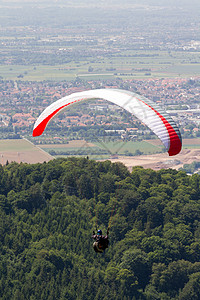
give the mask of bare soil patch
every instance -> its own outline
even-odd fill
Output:
[[[135,157],[131,157],[119,156],[118,159],[109,159],[113,162],[121,162],[125,165],[131,170],[133,166],[141,166],[145,168],[150,168],[155,170],[159,170],[165,168],[170,168],[177,169],[181,168],[185,164],[190,164],[194,161],[200,161],[200,149],[183,149],[178,155],[174,156],[169,156],[168,153],[157,154],[149,155],[143,155]]]

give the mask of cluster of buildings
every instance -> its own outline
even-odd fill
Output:
[[[173,116],[183,127],[183,132],[192,131],[197,135],[200,130],[200,78],[186,79],[176,78],[178,79],[167,79],[129,80],[123,81],[118,79],[110,81],[108,80],[103,82],[97,81],[56,82],[31,82],[19,81],[15,82],[11,81],[0,81],[0,127],[5,127],[12,126],[17,129],[24,135],[30,135],[34,123],[39,114],[52,102],[60,98],[69,94],[87,89],[98,88],[118,88],[127,89],[143,95],[153,100],[170,112]],[[126,125],[122,119],[113,112],[119,109],[101,100],[95,102],[91,102],[85,112],[81,114],[74,114],[73,110],[63,117],[61,114],[58,120],[59,126],[69,127],[74,126],[91,126],[95,125],[110,126],[114,124],[122,125]],[[139,128],[127,122],[127,131],[132,130],[132,133]],[[107,111],[112,112],[112,114],[106,113]],[[191,128],[187,128],[190,123]],[[115,116],[112,119],[111,115]]]

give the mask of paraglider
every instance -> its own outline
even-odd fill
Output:
[[[107,247],[108,249],[109,241],[108,235],[109,233],[109,229],[108,227],[106,236],[103,235],[101,229],[98,230],[96,235],[94,231],[93,232],[92,238],[96,240],[95,241],[93,244],[93,248],[95,252],[102,253],[104,252]]]
[[[89,90],[72,94],[62,98],[53,103],[45,109],[36,121],[34,127],[33,132],[33,136],[40,136],[44,131],[47,125],[51,119],[70,106],[79,103],[79,102],[94,99],[103,99],[113,103],[121,107],[136,117],[153,131],[163,143],[170,156],[178,154],[181,150],[182,144],[182,140],[180,132],[178,127],[174,121],[168,113],[167,113],[155,103],[145,97],[129,91],[117,89],[96,89],[92,90]]]

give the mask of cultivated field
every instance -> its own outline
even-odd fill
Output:
[[[76,149],[76,150],[83,147],[94,147],[95,145],[93,143],[87,142],[84,140],[73,140],[71,141],[70,141],[66,144],[51,144],[41,145],[41,148],[44,149],[61,150],[72,149]]]
[[[154,144],[148,141],[135,141],[137,142],[131,141],[116,141],[114,142],[95,142],[94,144],[98,146],[99,147],[106,149],[110,152],[110,154],[126,155],[127,152],[132,155],[135,155],[136,152],[139,151],[144,154],[153,154],[161,152],[163,147],[161,143],[159,144]]]
[[[133,166],[142,166],[145,168],[151,168],[155,170],[158,170],[162,168],[171,168],[178,169],[185,164],[190,164],[194,161],[200,161],[200,139],[183,139],[183,149],[178,155],[170,157],[167,153],[160,153],[156,154],[150,151],[152,145],[152,150],[158,149],[162,146],[159,140],[154,140],[139,142],[136,141],[134,151],[137,149],[141,151],[149,150],[149,154],[137,156],[127,156],[118,154],[118,158],[113,158],[112,154],[119,153],[123,148],[130,150],[131,144],[133,147],[133,142],[125,143],[107,143],[100,146],[110,150],[110,155],[105,156],[95,155],[89,157],[97,160],[108,159],[114,162],[122,162],[131,170]],[[0,140],[0,163],[4,165],[7,161],[12,162],[12,161],[30,163],[41,163],[55,158],[43,150],[48,150],[52,149],[60,151],[69,150],[78,151],[80,149],[96,149],[97,145],[81,140],[75,141],[71,141],[67,144],[44,145],[40,146],[44,149],[34,145],[26,139],[21,139],[17,140]]]
[[[16,65],[12,64],[6,65],[0,65],[0,73],[3,79],[10,80],[18,80],[20,75],[20,80],[36,81],[51,80],[57,80],[55,81],[64,80],[70,81],[78,77],[87,80],[112,79],[116,78],[129,79],[144,78],[189,77],[198,76],[200,73],[200,65],[199,52],[189,52],[179,51],[181,52],[171,51],[170,55],[167,51],[156,51],[140,50],[141,58],[135,50],[128,50],[120,52],[120,57],[117,56],[111,58],[103,57],[100,61],[97,59],[92,61],[87,57],[84,59],[77,59],[68,63],[53,65],[48,65],[38,64],[37,66],[29,65]],[[90,66],[93,71],[87,71]]]
[[[41,163],[45,161],[47,162],[52,159],[53,159],[53,157],[38,147],[32,144],[32,143],[25,139],[15,139],[11,140],[0,140],[0,162],[2,165],[6,164],[7,160],[8,162],[12,162],[14,161],[20,163],[20,162],[29,163]]]
[[[129,152],[129,155],[135,155],[136,151],[140,151],[144,154],[153,154],[161,152],[162,147],[161,143],[160,145],[152,144],[147,141],[136,142],[130,141],[116,141],[112,142],[100,141],[92,143],[84,141],[85,140],[74,140],[68,142],[70,143],[66,144],[59,144],[41,145],[41,148],[47,151],[48,152],[53,150],[59,152],[70,152],[76,155],[80,154],[80,153],[83,149],[85,153],[88,153],[89,158],[93,158],[96,159],[99,152],[98,150],[100,149],[107,153],[107,158],[109,158],[111,154],[112,155],[127,155]],[[90,154],[93,153],[93,155]]]
[[[83,147],[88,148],[94,149],[95,146],[101,147],[103,149],[107,149],[111,154],[106,156],[102,155],[89,155],[89,157],[97,160],[108,159],[114,162],[122,162],[131,170],[133,166],[142,166],[145,168],[151,168],[157,170],[164,168],[171,168],[178,169],[185,164],[189,164],[195,161],[200,161],[200,139],[183,139],[183,148],[180,154],[171,157],[166,153],[154,153],[162,149],[162,143],[157,139],[153,140],[138,142],[125,142],[93,143],[87,143],[84,141],[72,141],[65,145],[55,144],[57,145],[42,145],[42,148],[46,149],[63,150],[65,149],[77,151]],[[126,156],[120,153],[124,153],[126,150],[133,153],[137,150],[142,151],[146,155],[134,156]],[[115,153],[118,154],[118,158],[113,158]]]
[[[200,138],[195,138],[191,139],[183,139],[183,149],[187,149],[200,148]],[[153,145],[157,146],[162,145],[161,141],[159,139],[155,139],[153,140],[149,140],[147,141]]]

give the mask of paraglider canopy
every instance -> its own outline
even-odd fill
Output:
[[[75,93],[62,98],[53,103],[45,109],[36,121],[34,127],[33,132],[33,136],[39,136],[42,134],[50,120],[57,115],[62,111],[66,109],[71,105],[75,104],[82,101],[94,99],[103,99],[111,102],[121,107],[135,116],[145,124],[157,135],[164,145],[170,156],[178,154],[181,151],[182,143],[181,135],[177,125],[176,124],[169,114],[168,114],[161,108],[157,104],[143,96],[137,94],[129,91],[117,89],[95,89],[86,91]]]

